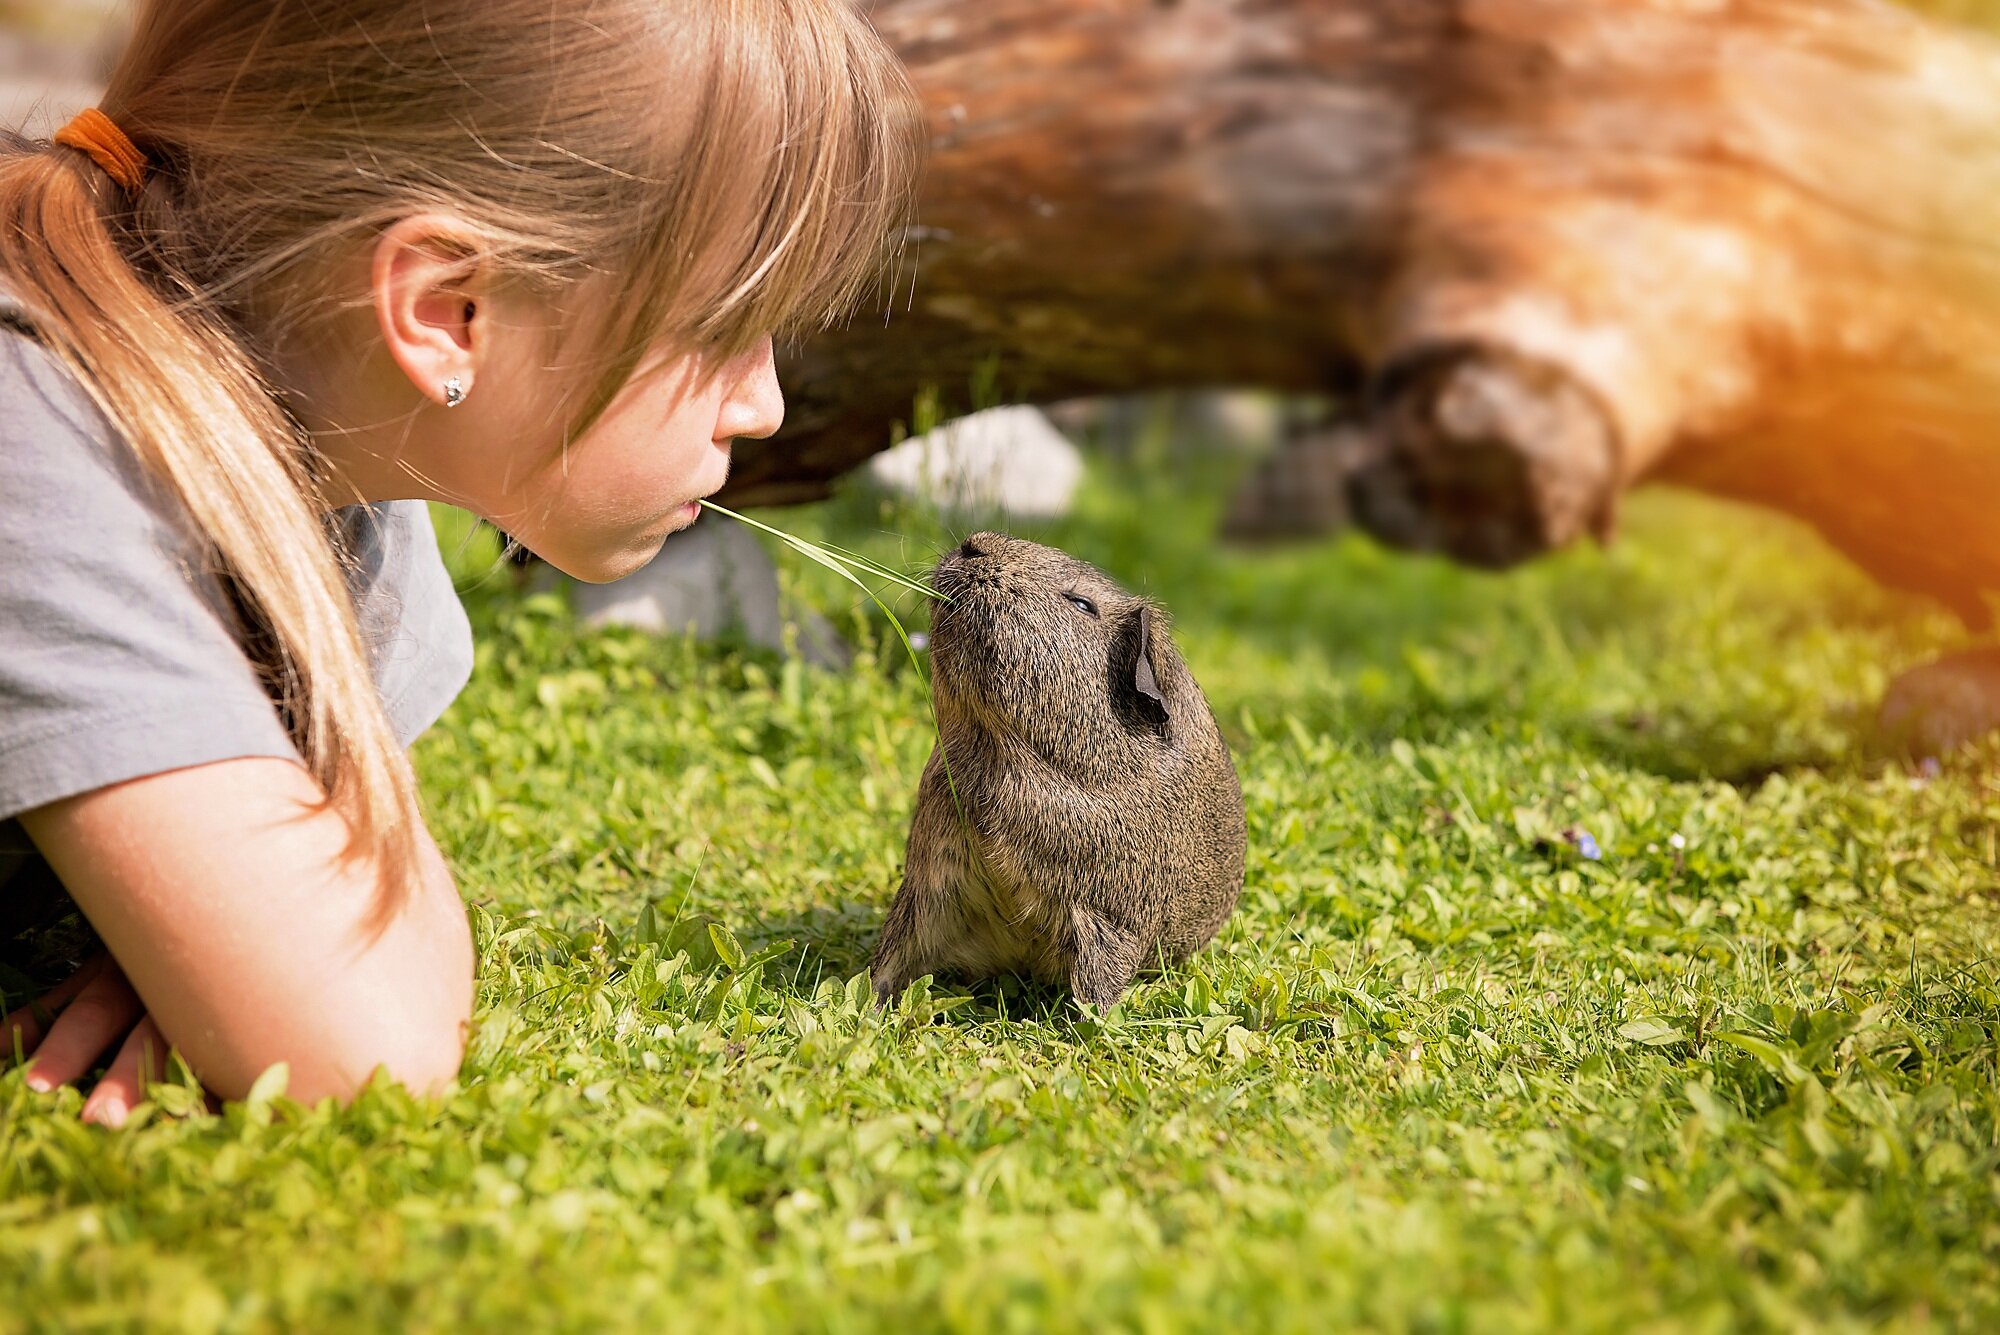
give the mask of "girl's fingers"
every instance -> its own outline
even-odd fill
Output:
[[[143,1013],[142,1004],[121,971],[115,965],[103,968],[87,982],[50,1025],[24,1077],[31,1089],[44,1092],[80,1078],[95,1065],[98,1059],[129,1031]]]
[[[84,1121],[98,1123],[114,1129],[124,1124],[132,1108],[143,1100],[146,1084],[164,1078],[167,1044],[150,1016],[145,1016],[132,1028],[108,1070],[86,1101],[81,1115]]]
[[[0,1022],[0,1060],[12,1061],[17,1057],[24,1059],[33,1054],[53,1023],[57,1011],[98,975],[109,958],[108,954],[101,952],[86,960],[69,978],[31,1003],[7,1014]]]

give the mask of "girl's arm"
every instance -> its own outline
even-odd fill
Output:
[[[50,804],[21,816],[23,824],[108,947],[159,1033],[183,1055],[210,1093],[239,1098],[276,1061],[290,1064],[289,1096],[305,1101],[353,1095],[379,1065],[415,1091],[432,1089],[455,1076],[462,1057],[472,997],[473,959],[465,911],[444,861],[426,832],[421,837],[427,873],[378,934],[367,925],[379,875],[365,850],[348,851],[348,828],[301,765],[280,759],[237,759],[145,777]],[[116,1020],[117,989],[87,990],[70,1007],[91,1001],[98,1014],[73,1017],[78,1035]],[[76,1062],[74,1039],[56,1053],[67,1010],[36,1060]],[[79,1069],[45,1072],[57,1080],[75,1079],[100,1055],[91,1051]]]

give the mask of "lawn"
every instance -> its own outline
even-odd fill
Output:
[[[921,988],[879,1017],[857,975],[894,889],[916,777],[930,744],[922,683],[882,619],[824,571],[787,561],[788,579],[864,646],[852,672],[826,675],[759,653],[578,629],[556,596],[520,596],[483,535],[445,524],[482,644],[474,684],[418,752],[438,831],[472,906],[481,956],[476,1034],[456,1093],[431,1104],[379,1087],[345,1111],[265,1097],[206,1116],[177,1085],[123,1135],[79,1126],[75,1092],[46,1100],[0,1075],[0,1329],[299,1329],[1296,1330],[1993,1329],[2000,1320],[2000,1101],[1994,1061],[2000,901],[2000,747],[1919,773],[1870,753],[1869,709],[1890,675],[1960,638],[1934,610],[1880,593],[1805,534],[1771,518],[1664,493],[1635,504],[1624,540],[1497,579],[1380,551],[1358,538],[1263,554],[1212,548],[1219,486],[1155,467],[1099,468],[1075,517],[1038,532],[1164,599],[1236,754],[1248,805],[1251,858],[1240,913],[1206,954],[1137,988],[1106,1023],[1087,1022],[1058,995],[1016,985]],[[948,537],[933,516],[858,495],[767,519],[914,566]]]

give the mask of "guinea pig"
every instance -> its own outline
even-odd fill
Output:
[[[1172,641],[1164,612],[1063,551],[984,531],[941,557],[932,582],[941,597],[929,640],[939,740],[921,776],[900,886],[870,962],[874,990],[885,1004],[924,974],[977,980],[1009,972],[1068,987],[1079,1003],[1107,1013],[1145,966],[1182,961],[1211,940],[1235,908],[1244,880],[1247,826],[1237,774],[1207,702]]]

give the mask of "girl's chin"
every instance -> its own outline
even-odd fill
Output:
[[[608,583],[634,573],[654,559],[667,539],[691,525],[700,514],[700,502],[690,501],[659,517],[640,530],[628,530],[625,538],[595,545],[595,552],[560,551],[551,543],[551,550],[537,553],[547,562],[573,578],[592,584]]]

